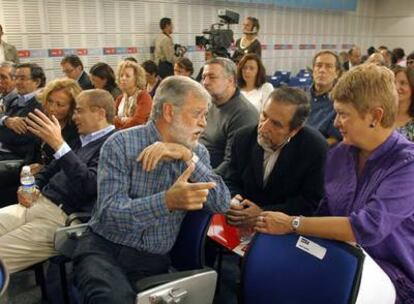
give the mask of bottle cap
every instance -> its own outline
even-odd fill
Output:
[[[31,170],[30,166],[23,166],[22,169],[22,174],[31,174]]]

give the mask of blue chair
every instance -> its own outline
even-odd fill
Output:
[[[213,215],[203,210],[189,212],[187,213],[181,225],[180,231],[175,243],[170,253],[171,262],[174,269],[180,271],[198,269],[205,267],[205,252],[204,248],[206,237],[212,216]]]
[[[290,78],[291,72],[287,71],[276,71],[274,74],[274,76],[276,76],[280,77],[280,80],[281,84],[286,84],[288,83]]]
[[[302,69],[297,73],[296,77],[305,78],[312,78],[311,72],[308,71],[304,69]]]
[[[0,298],[4,293],[8,286],[9,280],[9,274],[6,267],[1,259],[0,260]]]
[[[279,236],[264,234],[256,234],[245,256],[242,271],[242,291],[241,296],[243,304],[258,304],[271,303],[290,304],[299,303],[316,304],[325,303],[346,304],[355,303],[356,297],[358,293],[361,276],[364,255],[361,249],[345,243],[312,237],[303,237],[293,234]]]
[[[311,87],[312,83],[312,78],[298,77],[291,77],[289,81],[289,87],[297,87],[305,90],[306,91]]]
[[[173,247],[170,252],[170,256],[173,270],[178,272],[155,276],[147,278],[136,283],[135,289],[139,291],[148,289],[188,275],[187,270],[204,269],[204,244],[212,216],[213,215],[203,210],[188,212],[182,222],[179,234]],[[78,238],[87,230],[87,224],[76,225],[60,228],[55,232],[55,248],[67,258],[71,258]],[[63,288],[65,303],[70,303],[69,297],[68,285],[66,281],[66,273],[62,272],[61,282],[67,285]],[[72,300],[76,303],[80,303],[78,292],[73,286],[69,287],[73,296]],[[216,274],[213,281],[216,282]]]

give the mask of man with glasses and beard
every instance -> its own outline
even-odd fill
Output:
[[[228,223],[240,227],[253,227],[257,217],[263,210],[289,210],[288,214],[303,215],[311,215],[317,207],[319,202],[323,195],[323,175],[327,149],[327,143],[318,131],[304,125],[310,110],[309,100],[304,92],[296,88],[283,87],[273,91],[264,105],[258,125],[241,129],[236,134],[232,145],[230,165],[223,177],[232,194],[241,203],[233,205],[227,214]]]
[[[79,242],[74,254],[75,280],[83,303],[134,303],[136,295],[130,282],[136,281],[147,276],[168,272],[170,262],[168,254],[174,244],[182,221],[187,211],[206,208],[213,212],[224,213],[228,210],[230,203],[230,193],[221,178],[212,172],[207,149],[197,142],[206,125],[206,116],[211,98],[207,91],[198,83],[188,77],[173,76],[165,79],[160,85],[154,98],[150,121],[145,125],[125,130],[111,137],[101,150],[98,173],[98,202],[89,224],[89,229]]]

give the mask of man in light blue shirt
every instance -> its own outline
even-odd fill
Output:
[[[155,96],[150,120],[146,125],[135,127],[119,132],[110,138],[102,148],[98,171],[98,201],[89,224],[90,229],[80,240],[74,254],[75,278],[83,303],[134,303],[136,295],[130,283],[147,276],[167,272],[170,264],[168,254],[175,242],[182,221],[187,211],[206,208],[212,212],[223,213],[227,211],[230,205],[230,193],[221,178],[212,171],[207,149],[197,141],[205,127],[210,95],[201,85],[188,77],[173,76],[164,80],[160,85]]]

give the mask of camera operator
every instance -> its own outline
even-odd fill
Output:
[[[232,57],[233,61],[237,64],[245,54],[250,53],[255,53],[260,59],[261,55],[261,44],[258,39],[257,36],[260,28],[259,21],[257,18],[249,16],[250,17],[246,17],[243,23],[243,30],[244,36],[236,41],[236,48],[234,53]]]
[[[161,78],[164,78],[168,76],[174,75],[174,71],[173,66],[177,59],[185,54],[186,48],[182,47],[178,45],[174,45],[171,35],[173,32],[173,27],[172,22],[170,18],[165,17],[160,20],[160,28],[162,32],[155,41],[155,49],[154,51],[155,61],[158,65],[158,73]]]

